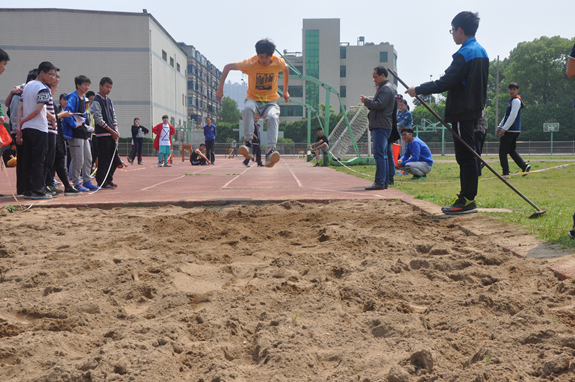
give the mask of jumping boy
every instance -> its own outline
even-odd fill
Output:
[[[244,143],[239,149],[239,153],[249,160],[253,157],[252,139],[254,127],[252,121],[258,112],[267,122],[267,151],[265,167],[272,168],[280,159],[280,154],[276,150],[279,122],[280,108],[276,102],[280,97],[277,92],[278,88],[277,82],[278,78],[278,73],[283,71],[284,81],[283,97],[287,103],[290,97],[288,91],[289,69],[284,60],[273,55],[275,50],[275,44],[267,39],[257,41],[255,46],[257,55],[240,62],[227,64],[223,70],[216,95],[220,101],[223,97],[223,89],[225,81],[230,70],[239,70],[248,75],[248,89],[243,112],[243,123]]]

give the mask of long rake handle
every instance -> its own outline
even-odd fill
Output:
[[[498,173],[471,147],[438,115],[433,109],[417,95],[414,97],[423,105],[450,131],[452,135],[462,143],[467,150],[468,150],[479,160],[497,177],[528,203],[539,212],[543,213],[544,211],[537,206],[521,193],[521,192],[508,182]],[[388,70],[407,90],[410,87],[402,80],[398,76],[393,70],[389,69]]]

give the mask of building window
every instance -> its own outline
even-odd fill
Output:
[[[346,98],[346,86],[340,86],[340,97],[344,98],[345,96]]]
[[[397,69],[397,56],[394,52],[394,65]]]
[[[380,62],[388,62],[388,52],[380,52]]]
[[[162,52],[162,59],[167,62],[167,54],[163,49]]]
[[[180,72],[180,64],[179,63],[175,64],[177,65],[177,71]]]
[[[193,65],[189,64],[191,65],[187,65],[187,72],[191,74],[193,74]]]
[[[340,59],[346,59],[346,48],[347,47],[344,46],[340,47]]]
[[[174,60],[171,56],[170,58],[170,64],[173,68],[174,66]]]
[[[194,82],[192,81],[188,81],[188,89],[192,89],[193,91],[194,87]]]
[[[319,30],[305,30],[305,74],[312,77],[319,79],[319,70],[320,66],[319,57]],[[319,100],[319,86],[311,81],[306,81],[305,89],[306,97],[306,103],[316,109],[318,108]]]
[[[340,77],[344,78],[345,76],[346,78],[346,66],[340,66]]]
[[[188,97],[188,105],[194,106],[194,98],[192,97]]]
[[[175,117],[171,117],[170,119],[171,123],[170,123],[172,126],[175,125]]]
[[[302,106],[282,105],[280,105],[280,116],[303,116],[303,110]]]
[[[303,86],[289,86],[288,90],[290,94],[290,97],[303,97]],[[282,87],[281,85],[277,88],[283,92],[283,86]]]
[[[182,94],[182,105],[185,106],[185,96],[186,95]]]

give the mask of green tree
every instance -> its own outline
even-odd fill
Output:
[[[561,127],[559,135],[555,134],[554,139],[567,140],[575,140],[575,130],[566,128],[572,126],[575,115],[573,107],[573,100],[575,96],[575,82],[568,79],[565,74],[567,57],[575,39],[568,39],[557,36],[551,37],[543,36],[530,42],[521,42],[511,52],[503,67],[503,74],[500,85],[499,119],[503,118],[508,101],[507,88],[509,82],[517,82],[520,86],[520,94],[526,106],[522,111],[521,121],[522,127],[521,140],[550,140],[550,134],[542,132],[542,124],[548,122],[559,122]]]
[[[238,105],[236,101],[228,97],[224,97],[222,101],[222,106],[218,115],[218,123],[224,122],[227,123],[237,123],[241,118],[242,120],[242,115],[238,108]]]

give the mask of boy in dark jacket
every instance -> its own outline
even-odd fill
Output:
[[[133,142],[133,149],[128,157],[128,161],[132,165],[137,154],[138,157],[138,165],[143,165],[142,159],[143,139],[143,135],[148,134],[149,130],[143,126],[141,126],[139,118],[134,118],[134,125],[132,125],[131,130]]]
[[[445,122],[451,123],[454,131],[473,149],[475,148],[474,130],[484,108],[486,99],[489,64],[489,58],[484,48],[476,41],[475,36],[480,20],[477,13],[464,11],[456,15],[452,21],[452,28],[450,32],[455,43],[462,46],[453,56],[453,61],[439,80],[424,83],[419,86],[410,88],[405,92],[411,96],[448,92],[445,110]],[[475,200],[478,188],[478,168],[475,155],[464,146],[459,140],[454,137],[454,144],[456,159],[460,167],[460,178],[461,190],[456,201],[451,206],[442,208],[443,213],[450,215],[471,213],[477,211]]]

